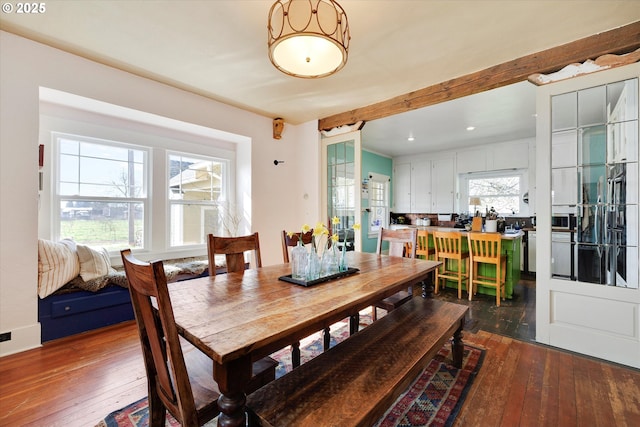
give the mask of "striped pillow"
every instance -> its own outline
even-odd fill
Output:
[[[76,243],[69,239],[64,239],[57,243],[52,241],[38,239],[38,294],[40,298],[44,298],[59,289],[78,275],[80,270],[80,266],[76,250]]]
[[[80,275],[84,281],[86,281],[109,274],[112,271],[108,251],[104,248],[97,250],[85,245],[77,244],[77,252],[80,265]]]

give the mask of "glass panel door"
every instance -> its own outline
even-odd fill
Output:
[[[360,162],[360,132],[351,132],[351,133],[323,139],[324,190],[324,197],[326,209],[323,221],[330,227],[332,233],[338,233],[340,245],[347,244],[347,250],[360,250],[360,234],[353,229],[354,224],[360,223],[360,184],[361,179]],[[332,219],[338,217],[340,224],[332,224]]]

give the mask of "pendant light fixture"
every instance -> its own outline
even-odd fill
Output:
[[[277,0],[270,9],[268,20],[268,37],[269,57],[274,66],[284,73],[293,76],[303,78],[318,78],[328,76],[343,68],[347,61],[350,35],[346,12],[335,0]]]

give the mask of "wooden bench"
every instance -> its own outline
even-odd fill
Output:
[[[417,297],[408,302],[339,344],[280,378],[268,384],[247,397],[247,406],[251,424],[276,427],[289,426],[369,426],[377,421],[426,366],[448,340],[453,336],[452,351],[455,365],[461,367],[463,348],[461,337],[467,306]]]

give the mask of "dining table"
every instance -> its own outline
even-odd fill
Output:
[[[177,328],[181,335],[213,360],[213,375],[221,393],[218,403],[220,414],[218,418],[218,426],[244,426],[246,421],[246,387],[252,375],[252,363],[337,322],[347,317],[357,316],[359,311],[407,287],[414,287],[414,292],[422,286],[423,298],[432,273],[441,262],[419,259],[395,257],[353,251],[346,254],[351,273],[309,286],[282,280],[291,274],[291,264],[277,264],[239,272],[192,279],[168,284]]]

